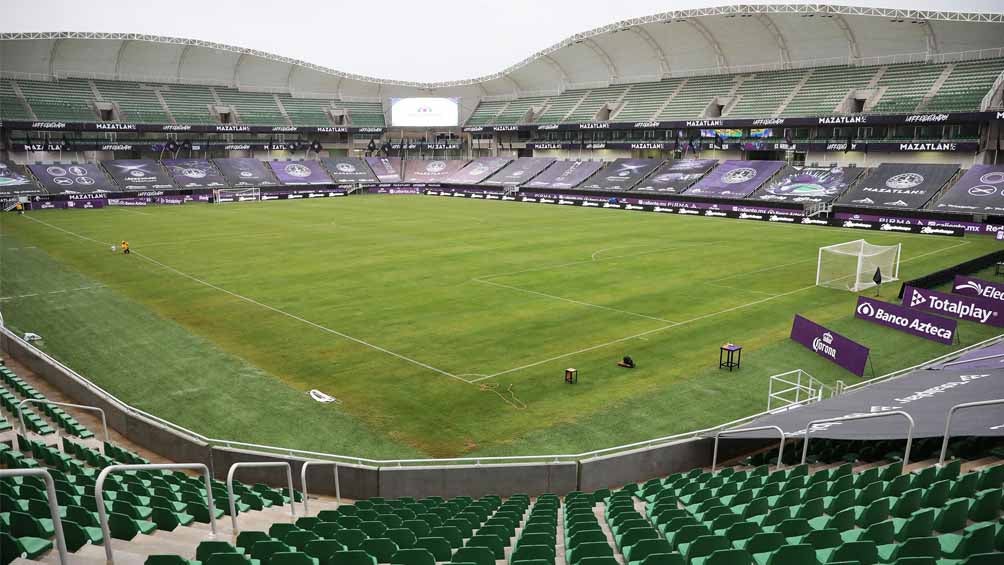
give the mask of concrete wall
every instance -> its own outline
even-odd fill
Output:
[[[517,493],[537,494],[552,493],[562,495],[577,489],[577,462],[563,463],[534,463],[501,465],[417,467],[384,467],[380,469],[380,495],[388,498],[406,496],[434,496],[451,497],[462,495],[476,497],[486,494],[495,494],[506,496]]]
[[[276,455],[231,448],[213,447],[212,452],[213,466],[216,478],[225,481],[230,467],[236,462],[290,462],[293,477],[294,489],[302,490],[302,467],[306,459],[292,456]],[[351,499],[369,498],[380,495],[378,469],[374,467],[338,463],[339,484],[342,496]],[[236,472],[235,479],[246,484],[263,483],[275,487],[286,487],[285,469],[281,468],[243,468]],[[308,467],[307,479],[309,493],[336,495],[333,465],[321,465],[315,463]]]

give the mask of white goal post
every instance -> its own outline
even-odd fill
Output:
[[[817,266],[816,285],[856,292],[875,286],[874,278],[877,268],[881,273],[881,282],[890,282],[898,280],[898,274],[901,250],[901,244],[885,246],[871,244],[862,239],[819,248]]]
[[[214,198],[213,202],[216,204],[257,201],[261,200],[260,188],[254,187],[246,188],[222,188],[213,190]]]

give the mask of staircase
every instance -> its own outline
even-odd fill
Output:
[[[173,115],[169,106],[166,100],[163,96],[160,88],[155,88],[154,92],[163,110],[169,119],[172,124],[176,124],[177,122]]]
[[[810,79],[815,69],[809,69],[807,73],[803,77],[795,86],[792,91],[781,103],[777,109],[772,115],[773,118],[781,115],[791,101],[795,98],[802,88]]]

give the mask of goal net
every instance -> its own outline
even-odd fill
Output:
[[[874,245],[862,239],[819,248],[816,285],[856,292],[875,286],[874,278],[877,269],[880,269],[882,282],[898,281],[898,271],[900,259],[901,244],[888,246]]]
[[[260,188],[222,188],[214,190],[214,203],[218,204],[227,203],[258,201],[261,199]]]

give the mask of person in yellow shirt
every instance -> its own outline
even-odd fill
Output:
[[[17,202],[15,206],[15,210],[19,215],[23,215],[24,213],[24,207],[22,203],[21,202]]]
[[[125,240],[124,239],[121,243],[121,247],[124,254],[130,254],[130,252],[129,243]]]

